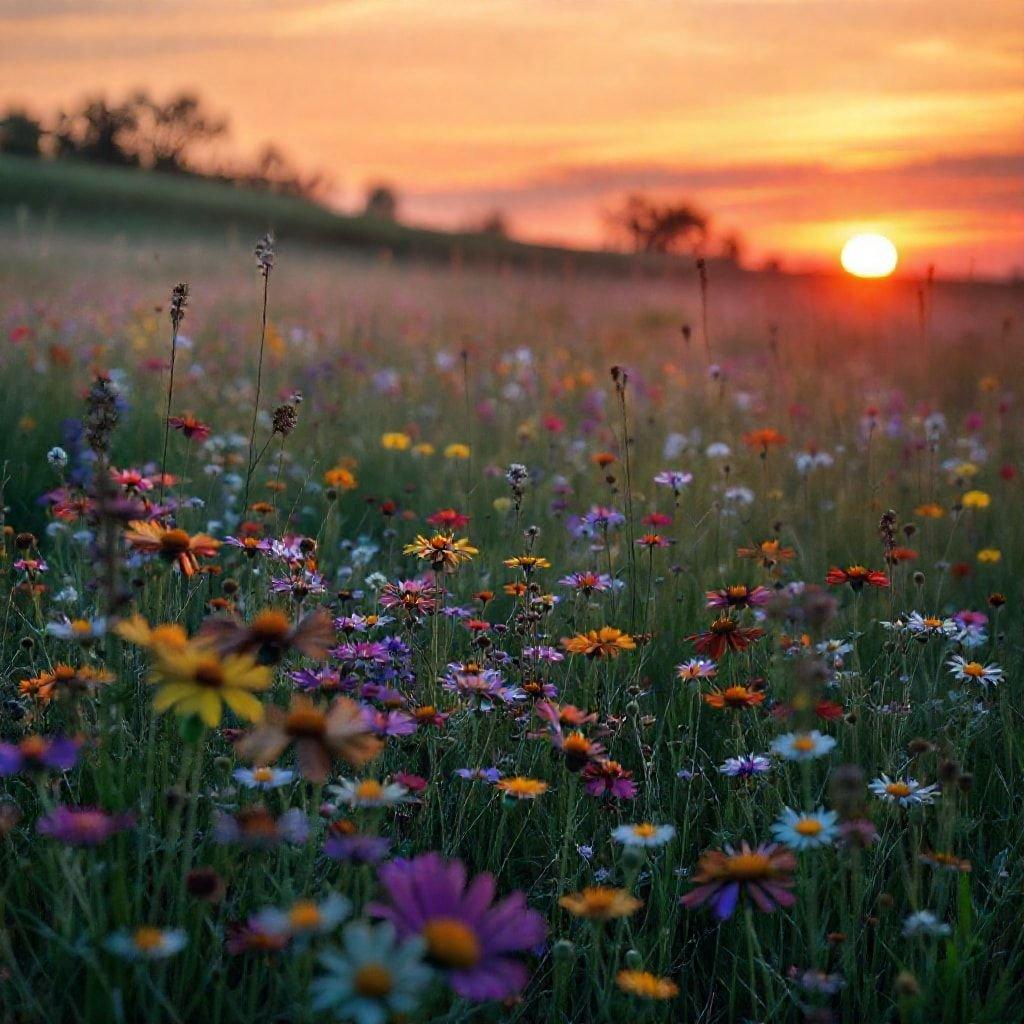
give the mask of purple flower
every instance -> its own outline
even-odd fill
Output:
[[[772,768],[772,762],[766,755],[748,754],[735,757],[727,758],[719,768],[720,773],[730,777],[749,778],[769,772]]]
[[[687,485],[693,480],[693,474],[681,471],[673,471],[667,470],[659,473],[653,478],[655,483],[663,486],[670,487],[676,495]]]
[[[15,774],[27,769],[50,768],[65,771],[74,767],[82,740],[57,736],[51,737],[29,736],[17,744],[0,743],[0,778]]]
[[[417,728],[417,723],[411,716],[401,710],[383,711],[378,711],[372,708],[364,708],[363,713],[364,720],[369,728],[379,737],[404,736],[413,734]]]
[[[134,816],[126,813],[112,814],[95,807],[76,807],[59,806],[40,818],[36,827],[40,834],[71,845],[82,846],[98,846],[118,832],[134,825]]]
[[[492,785],[498,782],[502,777],[502,773],[497,767],[483,768],[470,768],[466,767],[457,769],[453,772],[456,776],[465,780],[474,781],[483,781]]]
[[[458,996],[475,1001],[509,998],[519,993],[529,980],[527,970],[511,953],[532,949],[544,940],[547,928],[541,915],[527,906],[524,895],[518,891],[494,905],[495,885],[492,874],[482,873],[467,883],[466,869],[461,861],[444,862],[437,853],[431,852],[406,861],[395,861],[380,867],[379,876],[390,902],[368,904],[367,913],[391,921],[402,939],[418,935],[425,941],[430,959],[445,972],[449,983]]]
[[[349,834],[331,833],[325,842],[324,853],[329,859],[359,864],[376,864],[387,857],[390,845],[388,839],[384,837],[364,834]]]

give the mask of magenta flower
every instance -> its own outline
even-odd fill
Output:
[[[582,777],[587,794],[596,797],[608,799],[634,799],[638,788],[632,778],[632,772],[622,767],[618,762],[610,760],[591,761],[583,770]]]
[[[117,833],[134,825],[134,816],[126,813],[112,814],[95,807],[75,807],[59,806],[39,819],[36,828],[40,834],[70,845],[83,846],[98,846]]]
[[[64,771],[74,768],[82,740],[59,736],[47,737],[30,735],[17,744],[0,743],[0,778],[27,770],[49,768]]]
[[[529,980],[525,966],[509,954],[538,946],[545,938],[547,928],[541,915],[527,906],[524,895],[519,890],[492,906],[496,888],[492,874],[482,873],[467,884],[466,869],[461,861],[444,862],[438,854],[432,851],[409,860],[395,861],[381,867],[378,874],[391,902],[369,904],[367,913],[392,921],[401,939],[419,935],[426,942],[429,958],[444,971],[453,990],[464,998],[476,1001],[507,998],[518,994]]]

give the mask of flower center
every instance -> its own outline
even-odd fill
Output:
[[[288,632],[290,628],[290,621],[284,613],[273,609],[260,612],[252,621],[251,628],[253,634],[263,640],[273,640],[283,638]]]
[[[259,782],[271,782],[274,776],[272,768],[266,767],[259,767],[253,770],[253,780]]]
[[[725,865],[725,873],[732,878],[742,880],[754,879],[764,877],[770,873],[770,863],[768,858],[761,854],[751,852],[735,854],[729,857]]]
[[[651,838],[655,836],[657,831],[656,826],[650,823],[641,823],[633,827],[633,834],[639,838]]]
[[[383,792],[383,786],[377,781],[372,779],[368,779],[360,782],[355,790],[355,795],[358,800],[363,801],[375,801],[381,799]]]
[[[800,836],[810,837],[817,836],[823,829],[822,823],[818,820],[813,818],[802,818],[794,825],[794,829]]]
[[[161,549],[164,554],[170,557],[174,557],[189,550],[190,546],[190,538],[187,532],[181,529],[174,529],[166,531],[161,537],[160,540]]]
[[[375,963],[370,963],[364,965],[357,970],[353,979],[353,987],[358,994],[365,998],[381,998],[388,995],[393,987],[391,974],[385,966]]]
[[[289,912],[289,921],[292,928],[299,930],[307,930],[315,928],[320,924],[321,920],[320,912],[315,903],[308,901],[300,901],[293,905]]]
[[[472,929],[462,922],[453,918],[439,917],[428,921],[423,928],[423,936],[426,941],[430,957],[441,966],[458,969],[467,969],[476,965],[482,957],[482,951],[478,940]]]
[[[815,745],[813,739],[808,736],[798,736],[793,742],[793,749],[801,753],[807,753],[813,751]]]
[[[215,689],[224,685],[224,672],[220,662],[213,658],[201,660],[197,664],[192,675],[198,685]]]
[[[906,782],[898,781],[890,783],[886,787],[886,791],[889,795],[900,798],[909,796],[911,792],[910,786]]]
[[[146,926],[138,928],[134,933],[133,938],[133,945],[140,951],[147,952],[157,949],[162,945],[163,940],[163,936],[160,930],[153,927]]]
[[[326,727],[325,716],[315,708],[301,708],[293,711],[287,716],[285,728],[291,736],[308,736],[315,737],[323,734]]]
[[[981,663],[972,661],[964,665],[963,670],[964,674],[976,678],[984,674],[984,668]]]

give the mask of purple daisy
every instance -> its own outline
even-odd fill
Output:
[[[25,770],[49,768],[64,771],[74,768],[82,740],[57,736],[50,737],[30,736],[16,744],[0,743],[0,777],[16,774]]]
[[[449,984],[460,997],[475,1001],[509,998],[519,993],[529,980],[525,966],[509,954],[532,949],[544,941],[547,927],[541,915],[527,906],[524,895],[519,890],[494,905],[495,885],[492,874],[482,873],[467,884],[466,868],[460,860],[446,862],[436,853],[432,852],[407,860],[390,862],[379,869],[379,877],[391,902],[370,904],[367,909],[370,914],[391,921],[402,940],[411,936],[423,937],[431,960],[446,973]]]
[[[40,834],[70,845],[83,846],[98,846],[115,834],[134,825],[134,816],[126,813],[113,814],[96,807],[76,807],[58,806],[39,819],[36,828]]]

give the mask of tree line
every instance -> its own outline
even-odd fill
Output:
[[[210,112],[197,95],[184,91],[161,102],[144,90],[137,90],[118,102],[102,96],[90,96],[71,108],[58,110],[49,118],[40,119],[19,108],[10,108],[0,118],[0,152],[33,159],[75,160],[109,166],[146,169],[164,173],[200,176],[282,194],[319,198],[328,184],[321,174],[304,174],[294,167],[280,149],[270,144],[263,147],[251,163],[213,161],[208,151],[211,144],[229,136],[228,119]]]

